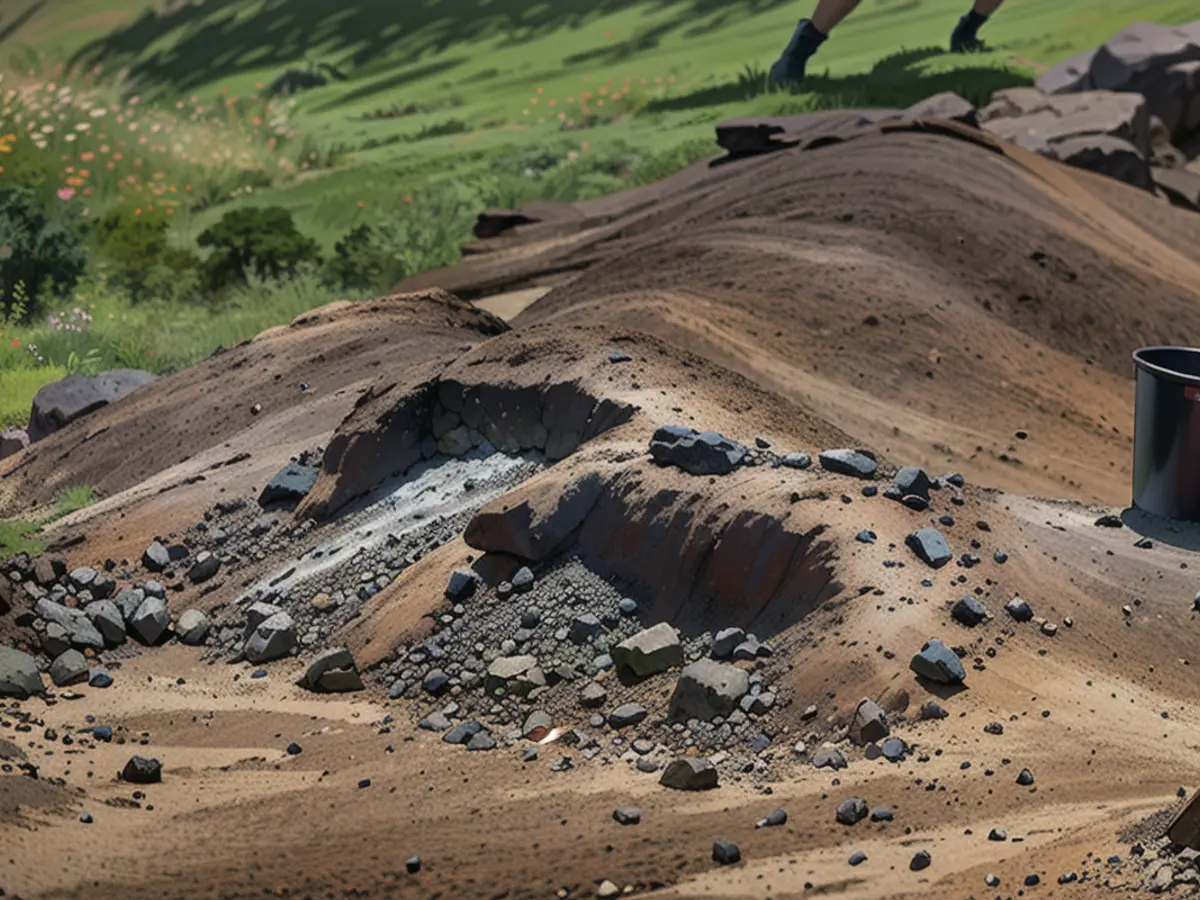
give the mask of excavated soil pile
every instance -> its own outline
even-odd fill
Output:
[[[722,124],[723,157],[646,188],[587,204],[486,212],[463,264],[407,282],[415,293],[321,309],[74,421],[0,462],[0,511],[28,513],[64,484],[94,483],[105,499],[46,528],[49,553],[0,561],[0,895],[19,897],[508,897],[897,897],[1186,895],[1200,880],[1197,854],[1164,834],[1198,780],[1194,552],[1168,530],[1146,539],[1124,524],[1132,418],[1128,355],[1135,345],[1189,340],[1200,324],[1200,218],[1150,183],[1122,184],[1111,175],[1142,171],[1111,141],[1100,175],[1059,119],[1138,104],[1092,98],[1031,111],[1041,129],[1025,150],[985,132],[992,115],[943,96],[911,109]],[[1138,91],[1157,83],[1124,38],[1054,89],[1054,97],[1092,89],[1120,61]],[[1104,136],[1149,166],[1119,115]],[[1186,34],[1162,71],[1188,84]],[[1167,129],[1182,146],[1191,132],[1190,106]]]

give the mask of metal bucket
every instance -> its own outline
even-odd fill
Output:
[[[1200,522],[1200,348],[1159,346],[1139,349],[1133,355],[1136,371],[1133,483],[1133,506],[1145,512],[1176,520]]]

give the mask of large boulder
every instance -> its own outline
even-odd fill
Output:
[[[17,454],[30,445],[30,439],[28,433],[23,429],[10,428],[0,431],[0,460]]]
[[[83,650],[90,649],[101,650],[105,649],[105,642],[101,633],[82,610],[74,609],[52,601],[47,597],[43,597],[35,603],[34,613],[45,621],[59,626],[65,633],[65,638],[70,646]],[[56,648],[51,645],[45,645],[48,652]],[[58,652],[50,653],[55,657]]]
[[[33,695],[42,693],[44,689],[35,659],[28,654],[11,648],[0,646],[0,696],[24,700]]]
[[[1067,59],[1053,67],[1039,77],[1036,82],[1037,89],[1047,94],[1063,94],[1089,90],[1094,86],[1091,81],[1090,70],[1097,53],[1097,49],[1089,49]]]
[[[36,442],[67,425],[109,404],[114,403],[155,380],[157,376],[141,370],[112,370],[95,376],[73,375],[45,386],[34,396],[28,433],[30,440]]]
[[[940,640],[932,639],[923,645],[921,649],[911,660],[910,667],[914,673],[931,681],[947,684],[959,684],[965,680],[965,670],[959,657]]]
[[[738,701],[749,692],[749,677],[746,671],[735,666],[706,659],[702,659],[685,667],[681,673],[670,701],[670,714],[672,718],[684,720],[694,718],[706,721],[730,715],[737,707]]]
[[[1101,174],[1127,183],[1147,191],[1153,191],[1156,184],[1153,169],[1144,155],[1131,143],[1118,137],[1103,135],[1091,135],[1068,139],[1051,145],[1050,151],[1052,156],[1069,165]]]
[[[290,654],[295,646],[297,639],[294,620],[286,611],[279,611],[259,623],[247,641],[244,651],[245,658],[252,663],[261,663],[279,659]]]
[[[464,533],[465,543],[477,550],[510,554],[526,560],[539,561],[551,555],[580,527],[603,493],[606,482],[599,473],[589,472],[573,480],[560,490],[558,482],[548,479],[534,479],[483,507],[469,523]]]
[[[701,432],[681,426],[664,426],[658,428],[650,441],[649,448],[653,459],[663,465],[672,465],[697,476],[724,475],[733,471],[746,457],[747,449],[744,445],[713,432]]]
[[[198,645],[203,643],[211,627],[211,621],[208,615],[198,609],[189,609],[180,615],[176,623],[175,630],[176,635],[181,642],[186,645]]]
[[[126,630],[123,616],[121,611],[113,601],[105,599],[94,601],[83,610],[89,619],[101,634],[106,644],[112,648],[124,643],[126,639]]]
[[[683,664],[683,652],[678,633],[669,623],[663,622],[635,634],[621,642],[611,651],[613,661],[619,672],[641,679]]]
[[[345,648],[336,648],[322,653],[309,664],[304,679],[304,685],[310,690],[320,692],[345,692],[362,690],[364,686],[357,670],[355,662],[349,650]]]
[[[297,462],[291,462],[272,478],[260,495],[258,500],[259,506],[266,507],[276,504],[296,505],[311,491],[316,482],[319,471],[316,467],[302,465]]]
[[[860,701],[852,718],[849,730],[849,736],[852,742],[860,746],[883,740],[890,734],[890,729],[885,711],[873,700],[866,698]]]

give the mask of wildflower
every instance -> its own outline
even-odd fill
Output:
[[[57,192],[58,198],[64,202],[72,199],[75,195],[75,190],[70,187],[59,188]]]
[[[361,200],[357,202],[357,206],[360,210],[361,209],[365,207],[365,202]]]
[[[19,339],[13,337],[12,342],[12,346],[15,347],[19,347],[20,343]]]

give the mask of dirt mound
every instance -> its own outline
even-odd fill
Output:
[[[805,405],[867,445],[928,466],[959,469],[990,484],[1027,492],[1117,503],[1127,497],[1130,448],[1130,347],[1186,341],[1200,323],[1200,267],[1191,250],[1200,235],[1200,218],[1119,183],[1053,163],[977,134],[965,140],[899,125],[821,149],[786,151],[681,176],[679,190],[556,240],[537,240],[472,259],[445,281],[474,297],[555,277],[564,282],[514,319],[518,328],[540,322],[588,324],[620,317],[622,322],[693,350]]]
[[[235,437],[253,454],[269,454],[271,446],[326,433],[352,407],[362,386],[375,380],[382,367],[459,349],[506,329],[502,322],[448,295],[435,291],[420,295],[386,298],[369,303],[339,303],[306,313],[287,326],[273,329],[242,345],[218,352],[198,365],[155,382],[124,402],[105,408],[36,443],[24,453],[0,463],[0,515],[12,516],[49,501],[62,486],[91,484],[103,495],[114,495],[216,448],[224,460],[237,454],[218,450]]]

